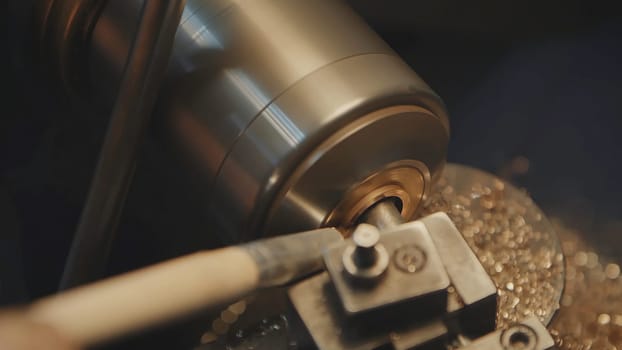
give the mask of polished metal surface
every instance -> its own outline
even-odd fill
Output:
[[[404,220],[397,205],[402,203],[396,203],[396,199],[392,198],[388,198],[376,204],[364,213],[362,219],[363,222],[373,225],[379,228],[381,231],[386,230],[404,223]]]
[[[405,219],[411,219],[420,207],[422,200],[429,189],[430,181],[442,169],[445,147],[440,145],[442,141],[448,135],[439,120],[430,113],[418,107],[401,105],[382,109],[359,118],[333,134],[301,163],[293,173],[279,196],[268,217],[268,232],[282,233],[293,227],[312,225],[338,226],[346,232],[369,207],[387,197],[397,197],[403,202],[402,215]],[[369,103],[364,96],[374,96],[384,89],[383,82],[391,84],[399,82],[398,72],[394,75],[381,77],[367,74],[365,80],[372,78],[376,81],[364,81],[360,84],[367,92],[361,93],[357,100]],[[385,65],[384,57],[366,57],[359,60],[368,60],[370,65]],[[335,115],[333,106],[329,112],[318,111],[317,115]],[[352,71],[350,76],[357,76],[356,71]],[[353,85],[349,90],[359,89]],[[336,99],[326,100],[332,104]],[[355,113],[349,118],[357,118]],[[394,89],[395,94],[401,93]],[[390,100],[390,95],[384,97]]]
[[[345,5],[338,1],[236,0],[195,0],[187,3],[177,35],[169,70],[169,85],[160,99],[158,128],[179,165],[177,181],[192,189],[170,202],[194,208],[185,213],[181,211],[177,221],[194,222],[195,235],[218,234],[224,243],[249,239],[261,234],[279,234],[344,223],[347,227],[366,209],[385,196],[398,196],[403,203],[402,217],[411,218],[443,166],[449,134],[447,116],[441,101],[415,73]],[[108,99],[118,82],[120,66],[128,52],[128,38],[134,31],[132,18],[136,18],[140,1],[111,0],[94,28],[90,58],[90,74],[94,89]],[[374,176],[372,197],[361,195],[361,185]],[[407,186],[406,174],[414,174],[422,179]],[[152,218],[170,214],[153,211],[145,215]]]

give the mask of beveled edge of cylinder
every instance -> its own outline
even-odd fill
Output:
[[[342,197],[326,214],[323,220],[317,224],[321,227],[336,227],[344,236],[348,236],[367,210],[384,199],[393,197],[399,199],[402,205],[400,213],[404,220],[411,220],[421,208],[429,193],[431,185],[436,180],[444,165],[444,161],[435,169],[433,178],[427,165],[420,160],[404,158],[393,160],[387,157],[387,162],[378,168],[368,169],[367,176],[357,179],[353,179],[352,185],[345,189]],[[407,115],[416,119],[423,118],[436,119],[438,118],[426,109],[412,105],[398,105],[379,109],[361,117],[346,125],[329,137],[302,160],[276,195],[266,221],[273,220],[281,201],[294,187],[299,185],[305,175],[316,163],[321,158],[343,143],[349,142],[349,138],[362,130],[386,119]],[[273,230],[267,229],[269,235]]]
[[[210,211],[235,217],[240,226],[226,228],[226,236],[232,242],[287,232],[273,232],[270,227],[275,208],[296,181],[291,175],[307,157],[317,159],[317,147],[334,133],[365,116],[382,109],[397,106],[415,106],[423,113],[415,113],[421,121],[427,120],[428,125],[436,125],[433,135],[440,135],[433,152],[434,163],[429,170],[431,180],[436,179],[444,164],[449,136],[449,124],[446,110],[440,98],[396,55],[372,54],[356,56],[335,62],[302,79],[276,99],[264,113],[270,113],[271,108],[297,119],[292,122],[302,122],[310,133],[290,148],[277,155],[272,165],[263,164],[246,151],[258,152],[251,148],[252,140],[268,122],[265,115],[255,119],[225,161],[214,188],[226,192],[234,183],[226,168],[236,171],[250,165],[242,163],[251,161],[257,167],[271,170],[252,180],[252,193],[245,192],[239,185],[235,190],[244,196],[238,199],[242,204],[226,203],[235,199],[216,195],[211,200]],[[303,114],[317,115],[327,111],[322,121],[307,122],[299,111],[310,106],[301,106],[297,103],[305,93],[322,94],[327,95],[327,91],[319,92],[319,87],[333,92],[331,106],[307,110]],[[389,159],[384,165],[404,158]],[[324,217],[317,224],[306,229],[318,228]],[[243,181],[247,181],[246,174],[241,174]],[[226,224],[227,218],[221,218]]]
[[[390,198],[397,198],[401,204],[399,213],[404,221],[411,220],[421,207],[430,190],[431,177],[427,166],[421,162],[414,160],[402,160],[387,164],[384,168],[378,170],[362,181],[354,185],[345,193],[343,198],[324,220],[321,227],[337,227],[346,237],[350,234],[365,213],[371,208],[383,200]]]

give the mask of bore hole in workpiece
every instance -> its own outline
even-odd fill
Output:
[[[399,212],[401,213],[403,209],[403,204],[402,200],[398,197],[390,197],[385,200],[390,200],[396,207]]]
[[[516,331],[515,333],[511,334],[509,341],[512,348],[518,350],[522,349],[526,349],[532,344],[530,344],[532,340],[527,333],[526,333],[522,331]]]

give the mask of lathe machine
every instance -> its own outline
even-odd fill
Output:
[[[529,196],[504,180],[474,168],[446,162],[451,125],[445,105],[423,79],[345,3],[337,0],[143,0],[33,0],[10,2],[13,24],[19,33],[11,48],[34,95],[45,95],[68,117],[63,123],[82,125],[82,138],[99,153],[71,242],[56,293],[6,313],[0,325],[0,343],[19,349],[39,346],[22,341],[25,333],[60,348],[101,346],[124,347],[118,339],[155,327],[165,339],[202,349],[472,349],[541,350],[575,344],[551,323],[561,303],[567,273],[562,247],[552,224]],[[146,225],[141,241],[128,244],[134,255],[149,246],[151,256],[114,270],[114,250],[129,237],[119,226],[127,215]],[[604,266],[606,278],[615,279],[617,264]],[[519,157],[510,168],[520,172],[528,160]],[[608,313],[596,321],[608,324],[616,322]],[[166,348],[164,342],[150,342],[149,348]]]

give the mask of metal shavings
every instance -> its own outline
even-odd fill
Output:
[[[553,226],[526,194],[488,174],[468,167],[449,164],[428,199],[422,215],[443,211],[450,216],[497,286],[499,295],[499,306],[497,312],[497,326],[502,327],[530,315],[537,315],[543,323],[548,324],[561,306],[558,315],[548,327],[561,350],[622,350],[622,280],[619,266],[611,262],[607,263],[580,240],[580,235],[565,228],[555,221]],[[267,332],[264,326],[259,327],[263,332],[253,335],[233,326],[228,329],[245,345],[259,345]],[[247,303],[231,305],[227,310],[239,315],[244,313]],[[450,302],[460,305],[460,296],[454,291],[450,291]],[[204,343],[214,342],[219,336],[213,337],[215,329],[204,336]],[[296,348],[295,344],[278,344],[270,348]],[[231,315],[223,313],[219,320],[234,321]],[[555,233],[556,229],[560,235],[566,260]],[[277,303],[281,298],[272,298],[269,303]],[[469,340],[465,340],[452,345],[458,347]],[[265,309],[252,313],[269,314]],[[562,298],[565,274],[566,289]]]
[[[244,299],[230,305],[220,313],[220,315],[212,321],[211,328],[202,335],[200,341],[201,344],[207,344],[215,342],[219,339],[220,336],[227,334],[231,326],[237,321],[239,317],[245,313],[248,303],[252,301],[252,297],[250,298]]]
[[[620,266],[595,252],[585,243],[581,237],[585,237],[585,233],[581,233],[564,226],[561,222],[553,221],[562,242],[562,246],[566,257],[566,284],[559,313],[549,328],[556,339],[558,347],[563,350],[611,350],[622,349],[622,280],[620,276]]]
[[[480,172],[476,177],[472,169],[448,165],[444,177],[433,191],[425,213],[442,210],[448,213],[478,256],[498,287],[499,293],[498,326],[502,327],[516,317],[521,317],[521,311],[512,309],[515,305],[522,310],[539,315],[552,313],[557,307],[555,300],[561,288],[558,282],[563,273],[562,261],[552,231],[557,233],[563,250],[565,270],[565,286],[559,310],[548,327],[560,350],[622,350],[622,282],[620,266],[612,260],[599,254],[582,239],[587,233],[574,230],[553,219],[548,231],[543,229],[533,230],[539,222],[545,221],[535,206],[522,199],[517,203],[512,203],[516,198],[509,200],[507,194],[508,185],[496,180],[490,185],[491,176]],[[493,219],[500,204],[509,212],[514,212],[522,215],[506,218],[514,223]],[[526,245],[541,247],[527,254],[519,248]],[[514,229],[507,232],[503,229],[509,224]],[[529,211],[531,206],[532,216],[521,214]],[[471,186],[471,195],[466,187]],[[518,247],[517,253],[511,252]]]
[[[449,163],[444,171],[443,176],[432,190],[422,214],[426,215],[439,211],[444,211],[449,215],[485,268],[498,288],[499,304],[497,315],[497,327],[504,327],[528,316],[535,315],[545,324],[550,321],[558,308],[563,286],[564,265],[562,252],[553,228],[530,198],[524,193],[491,175],[475,169]]]

